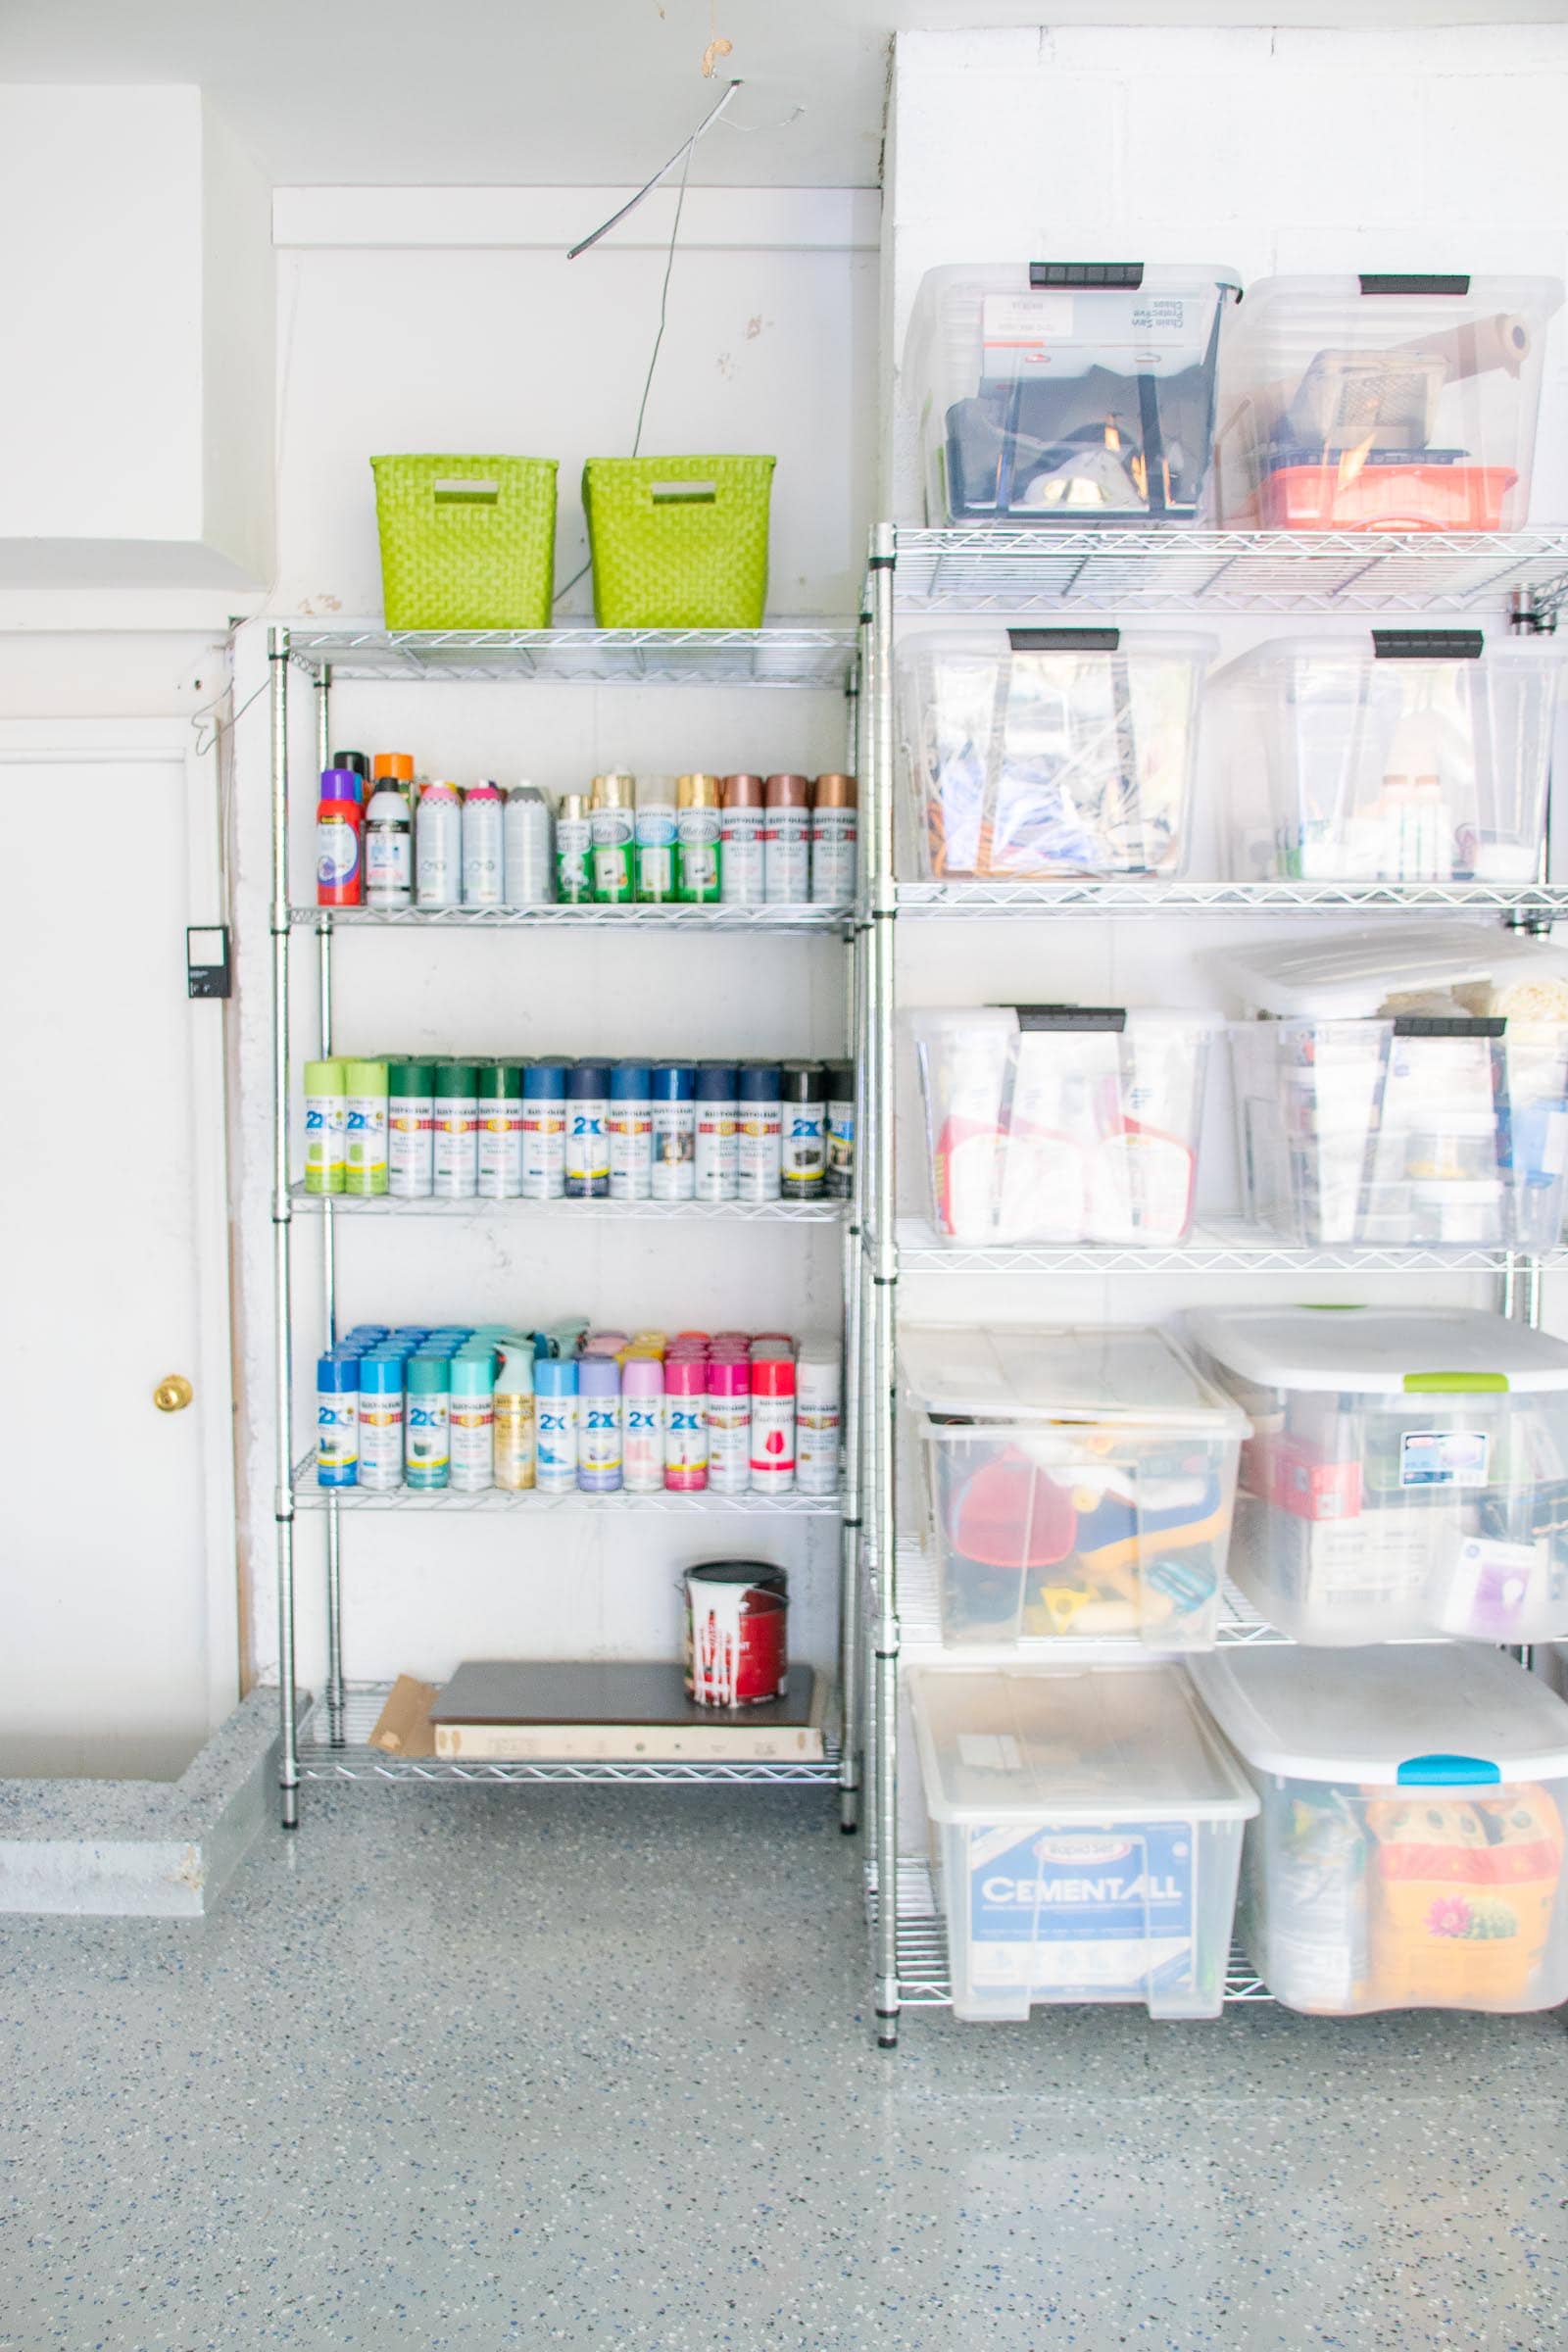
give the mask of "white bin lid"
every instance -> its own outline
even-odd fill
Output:
[[[940,1667],[910,1670],[908,1681],[927,1806],[936,1822],[980,1825],[1016,1821],[1071,1826],[1172,1819],[1247,1820],[1258,1811],[1258,1799],[1207,1725],[1180,1667],[1119,1666],[1070,1670],[1046,1667],[970,1672]]]
[[[1388,997],[1492,979],[1513,984],[1534,977],[1568,983],[1568,956],[1547,944],[1489,923],[1446,923],[1391,924],[1322,942],[1263,941],[1246,952],[1213,956],[1212,967],[1254,1009],[1277,1016],[1363,1017],[1374,1015]]]
[[[1257,1385],[1317,1392],[1352,1391],[1375,1395],[1445,1394],[1436,1384],[1452,1382],[1458,1394],[1486,1393],[1501,1383],[1513,1394],[1568,1390],[1568,1344],[1507,1318],[1478,1309],[1385,1309],[1359,1306],[1324,1308],[1298,1307],[1193,1310],[1186,1323],[1194,1341],[1240,1377]]]
[[[1176,1428],[1221,1437],[1246,1437],[1250,1425],[1236,1404],[1207,1381],[1184,1351],[1161,1331],[1132,1327],[1091,1327],[1063,1329],[906,1326],[901,1331],[900,1356],[904,1378],[914,1400],[929,1411],[1006,1421],[1047,1419]]]
[[[1495,1649],[1464,1642],[1324,1649],[1284,1645],[1226,1649],[1193,1660],[1189,1670],[1214,1720],[1248,1762],[1262,1773],[1302,1780],[1421,1788],[1473,1787],[1568,1776],[1568,1707],[1541,1681]]]

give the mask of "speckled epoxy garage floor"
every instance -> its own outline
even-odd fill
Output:
[[[1209,2026],[1152,2028],[1139,2011],[1040,2013],[1029,2028],[965,2028],[930,2012],[908,2018],[898,2056],[879,2055],[867,2031],[855,1850],[815,1792],[312,1790],[299,1838],[269,1834],[207,1923],[0,1922],[0,2344],[6,2352],[256,2352],[259,2347],[627,2347],[639,2352],[1113,2352],[1113,2347],[1559,2352],[1568,2342],[1568,2034],[1557,2020],[1403,2017],[1329,2027],[1253,2009]]]

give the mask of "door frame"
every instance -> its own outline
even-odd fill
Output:
[[[189,1058],[193,1120],[192,1209],[196,1240],[196,1360],[191,1376],[208,1407],[203,1416],[206,1680],[209,1733],[222,1723],[240,1700],[241,1668],[228,1188],[225,1005],[221,1000],[190,1000]],[[198,752],[191,719],[173,716],[117,718],[0,718],[0,769],[23,764],[144,763],[183,769],[189,884],[184,922],[205,926],[227,920],[220,832],[218,754]]]

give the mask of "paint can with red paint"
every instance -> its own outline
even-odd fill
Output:
[[[691,1568],[685,1574],[685,1674],[687,1693],[700,1705],[723,1708],[763,1703],[785,1696],[788,1683],[787,1578],[782,1568],[753,1561],[718,1561]]]

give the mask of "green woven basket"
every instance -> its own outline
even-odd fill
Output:
[[[554,571],[557,461],[504,456],[400,455],[370,458],[376,488],[386,626],[392,630],[544,629],[551,623]]]
[[[774,457],[690,456],[629,459],[589,459],[583,470],[583,499],[592,558],[596,619],[601,627],[756,628],[762,623],[767,582],[769,498]]]

